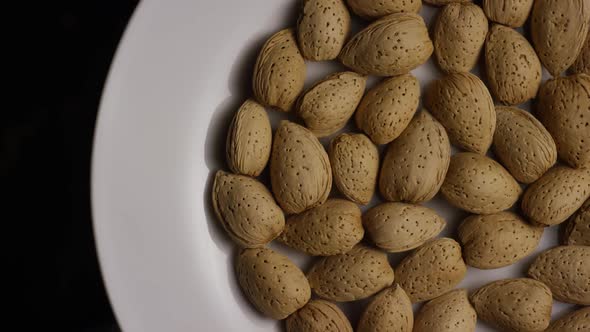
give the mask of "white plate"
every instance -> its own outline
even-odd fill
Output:
[[[236,284],[232,262],[236,249],[216,223],[209,204],[211,174],[224,166],[224,144],[227,126],[234,112],[249,94],[251,72],[257,52],[267,37],[278,30],[296,23],[297,0],[221,0],[211,1],[183,0],[145,1],[139,5],[125,34],[112,67],[100,107],[93,158],[92,190],[95,233],[102,270],[110,298],[120,324],[125,332],[264,331],[280,330],[280,324],[260,316],[246,301]],[[460,287],[474,288],[492,280],[523,275],[532,258],[528,258],[513,266],[488,272],[470,268]],[[447,207],[439,198],[427,204],[436,208],[450,222],[444,234],[452,236],[458,223],[465,214]],[[430,61],[413,72],[424,85],[440,74]],[[339,67],[334,65],[309,64],[308,84]],[[555,226],[546,232],[540,250],[558,244]],[[363,306],[362,302],[344,306],[354,325]],[[309,265],[303,256],[288,252],[303,269]],[[421,13],[429,22],[437,9],[425,6]],[[554,314],[567,309],[566,305],[556,304]],[[492,331],[480,322],[477,331]],[[394,264],[402,257],[391,255]],[[271,110],[275,123],[279,113]]]

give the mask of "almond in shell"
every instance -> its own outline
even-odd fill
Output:
[[[584,331],[590,329],[590,307],[586,307],[566,315],[559,319],[552,322],[549,327],[545,332],[570,332],[575,331],[579,332]]]
[[[418,13],[422,6],[422,0],[390,0],[386,1],[380,0],[346,0],[351,10],[357,15],[366,19],[376,19],[390,14],[403,12],[410,13]]]
[[[531,10],[534,0],[483,0],[483,9],[489,20],[514,28],[517,28],[523,26],[527,19]]]
[[[357,332],[370,332],[387,331],[412,332],[413,318],[412,304],[409,298],[403,289],[399,285],[395,285],[380,292],[369,304],[363,313],[357,327]]]
[[[469,302],[467,290],[463,289],[451,291],[430,301],[423,306],[415,317],[413,332],[429,332],[433,331],[444,332],[475,332],[477,316],[475,311]]]
[[[286,332],[324,332],[328,331],[341,332],[353,332],[352,327],[347,317],[338,306],[330,302],[319,299],[311,301],[301,309],[290,316],[286,320]]]
[[[590,198],[576,213],[570,220],[567,224],[564,233],[564,244],[571,245],[583,245],[590,246]]]
[[[577,58],[573,64],[570,68],[570,71],[573,73],[590,75],[590,34],[587,35],[585,43]]]
[[[473,1],[471,0],[422,0],[426,3],[430,5],[439,6],[443,6],[454,3],[469,3]]]

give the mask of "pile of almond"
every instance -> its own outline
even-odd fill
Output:
[[[212,203],[220,224],[241,249],[235,261],[237,279],[247,299],[264,315],[285,322],[286,331],[353,331],[351,323],[337,303],[367,299],[355,331],[475,331],[478,319],[502,331],[590,331],[590,308],[583,307],[551,322],[553,301],[590,306],[590,52],[590,0],[485,0],[474,3],[469,0],[423,0],[428,5],[439,6],[437,18],[429,29],[420,15],[422,0],[302,0],[297,26],[272,34],[260,51],[253,71],[252,95],[235,114],[228,133],[226,149],[228,171],[217,171],[212,190]],[[455,289],[470,269],[493,269],[509,266],[535,253],[521,278],[497,280],[475,289]],[[467,212],[453,239],[438,236],[448,223],[434,209],[421,205],[439,194],[451,205]],[[349,70],[329,74],[304,91],[306,62],[336,60]],[[303,271],[286,256],[266,246],[273,240],[316,258],[311,267]],[[420,83],[411,71],[425,63],[433,54],[442,76],[421,91]],[[552,249],[535,254],[545,228],[562,224],[562,238]],[[267,112],[291,112],[273,129]],[[470,73],[480,60],[485,64],[485,76]],[[352,20],[365,22],[359,33],[351,34]],[[405,258],[392,267],[390,256],[405,251]],[[517,106],[532,100],[532,113]],[[383,77],[374,85],[368,84],[369,75]],[[271,183],[257,179],[267,169]],[[542,81],[543,66],[553,78]],[[425,302],[416,313],[411,305]],[[453,154],[451,144],[461,151]]]

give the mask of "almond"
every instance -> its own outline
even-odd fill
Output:
[[[554,140],[546,129],[534,116],[527,112],[514,107],[496,107],[497,123],[493,141],[493,148],[495,155],[498,159],[508,170],[513,175],[515,179],[523,183],[532,183],[538,179],[557,162],[557,152]]]
[[[357,126],[362,130],[377,144],[386,144],[397,138],[409,124],[418,107],[420,96],[420,85],[418,80],[410,74],[406,74],[384,80],[368,91],[359,104],[355,117]]]
[[[590,246],[572,245],[570,246],[561,246],[550,249],[542,253],[535,259],[528,272],[531,277],[544,283],[550,288],[555,299],[564,302],[585,305],[590,305]]]
[[[352,326],[344,313],[334,304],[321,299],[311,301],[301,309],[287,318],[286,321],[286,332],[324,332],[328,331],[341,332],[353,332]]]
[[[218,220],[231,238],[242,247],[261,247],[273,240],[282,232],[285,225],[284,215],[271,194],[263,184],[252,178],[246,176],[236,175],[222,171],[218,171],[215,177],[212,194],[212,204]]]
[[[361,74],[384,76],[393,76],[407,73],[427,61],[433,51],[433,46],[428,34],[428,30],[421,16],[413,13],[396,13],[384,17],[376,21],[354,36],[344,47],[339,57],[340,61],[346,66]]]
[[[327,153],[316,137],[306,128],[288,121],[282,121],[275,134],[271,155],[270,174],[273,192],[279,204],[287,214],[299,213],[324,203],[328,197],[332,184],[332,176],[330,163]]]
[[[334,181],[341,193],[349,199],[359,204],[364,205],[368,204],[371,200],[375,190],[379,166],[379,151],[369,138],[362,134],[341,134],[333,139],[330,145],[329,154],[333,175]]]
[[[422,0],[390,0],[386,1],[380,0],[347,0],[348,5],[353,12],[359,16],[366,19],[376,19],[390,14],[403,12],[410,13],[418,13],[422,6]]]
[[[412,332],[413,318],[412,303],[403,289],[399,285],[395,285],[380,292],[369,304],[363,313],[357,327],[357,332],[370,332],[387,331],[408,332]]]
[[[429,332],[433,331],[444,332],[475,332],[477,316],[475,311],[469,302],[466,289],[458,289],[447,293],[430,301],[423,306],[415,317],[413,332]]]
[[[411,204],[399,203],[384,203],[374,207],[365,213],[363,217],[363,223],[367,230],[372,241],[379,247],[389,252],[400,252],[410,250],[418,247],[439,234],[446,225],[446,221],[433,210],[429,208]]]
[[[489,20],[514,28],[517,28],[523,26],[527,19],[531,10],[534,0],[483,0],[483,9]]]
[[[255,249],[245,249],[238,255],[236,263],[236,273],[239,284],[246,297],[260,312],[267,316],[278,320],[283,319],[301,308],[309,301],[311,293],[308,281],[302,271],[285,256],[266,248],[259,248]]]
[[[291,247],[313,256],[326,256],[344,253],[352,249],[352,247],[361,241],[364,235],[364,231],[361,219],[361,212],[358,206],[351,202],[340,199],[329,199],[326,203],[306,211],[300,214],[289,217],[286,224],[285,229],[278,239],[280,241]]]
[[[399,284],[407,293],[413,303],[433,299],[447,292],[455,287],[464,277],[466,273],[466,267],[461,255],[461,247],[457,242],[449,238],[440,238],[428,242],[414,251],[403,260],[397,267],[395,271],[396,279]]]
[[[423,0],[425,3],[436,6],[444,6],[453,3],[469,3],[473,1],[471,0]]]
[[[590,34],[588,34],[584,43],[584,45],[577,58],[573,64],[570,68],[571,73],[585,74],[590,75]]]
[[[515,30],[498,24],[494,24],[491,29],[486,41],[485,50],[486,69],[488,81],[492,93],[501,103],[512,105],[523,103],[535,97],[541,84],[542,70],[541,64],[534,50],[525,37]]]
[[[513,206],[518,199],[522,191],[519,185],[509,172],[498,163],[492,159],[475,153],[465,152],[456,154],[452,156],[448,172],[444,182],[441,188],[441,192],[449,203],[464,210],[474,213],[481,214],[489,214],[499,212],[507,209]]]
[[[545,332],[569,332],[576,331],[580,332],[590,330],[590,307],[586,307],[566,315],[559,319],[552,322],[548,329],[545,330]]]
[[[571,219],[566,226],[564,233],[564,243],[568,245],[583,245],[590,246],[590,198],[576,213]]]
[[[397,139],[390,143],[383,161],[379,181],[381,193],[386,200],[393,201],[402,201],[416,203],[428,201],[436,195],[442,185],[450,163],[451,148],[448,136],[443,126],[427,112],[424,110],[415,116],[408,126]]]
[[[253,92],[255,97],[262,105],[275,107],[283,111],[290,111],[295,101],[303,88],[306,74],[306,70],[304,60],[298,49],[293,29],[285,29],[274,34],[263,46],[259,54],[254,68],[253,77]]]
[[[452,143],[468,151],[485,154],[491,145],[496,124],[496,115],[492,98],[484,83],[475,75],[468,73],[454,73],[435,81],[427,91],[425,103],[432,114],[446,129]]]
[[[389,264],[386,254],[377,250],[362,245],[358,245],[346,253],[333,256],[324,257],[320,261],[316,262],[308,274],[308,279],[311,287],[318,296],[332,301],[341,302],[353,301],[369,297],[392,284],[394,279],[394,274],[393,270]]]

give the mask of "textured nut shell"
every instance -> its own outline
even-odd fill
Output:
[[[576,213],[567,224],[564,233],[564,244],[571,245],[583,245],[590,246],[590,198]]]
[[[446,129],[452,143],[468,151],[485,154],[491,145],[496,124],[496,115],[492,98],[486,86],[477,76],[469,73],[454,73],[432,83],[426,95],[426,104],[431,113]]]
[[[485,56],[487,77],[491,92],[501,103],[512,105],[520,104],[535,97],[541,84],[542,70],[541,64],[534,50],[525,37],[515,30],[498,24],[494,24],[491,29],[486,41],[485,48]]]
[[[456,154],[452,156],[448,172],[444,182],[441,188],[441,192],[448,202],[455,206],[467,211],[478,214],[489,214],[499,212],[507,209],[514,205],[518,199],[522,191],[520,186],[507,170],[498,163],[492,159],[475,153],[465,152]]]
[[[300,98],[297,108],[297,114],[304,120],[306,125],[316,136],[321,137],[330,135],[338,131],[343,128],[354,113],[364,93],[366,81],[367,77],[351,72],[341,72],[329,76],[317,83]]]
[[[380,248],[390,252],[400,252],[410,250],[418,247],[439,234],[446,225],[446,221],[433,210],[429,208],[417,205],[401,203],[383,203],[372,208],[363,215],[363,223],[372,241]]]
[[[459,289],[447,293],[426,303],[420,310],[416,316],[414,325],[413,332],[430,332],[434,331],[441,332],[475,332],[477,316],[475,311],[469,302],[466,289]]]
[[[559,319],[552,322],[549,327],[545,332],[581,332],[590,330],[590,307],[585,307],[569,314]]]
[[[420,93],[420,85],[418,80],[410,74],[408,74],[386,79],[368,91],[359,104],[355,117],[356,124],[362,130],[377,144],[386,144],[397,138],[409,124],[419,105]]]
[[[306,128],[288,121],[282,121],[279,127],[276,131],[271,155],[270,174],[273,193],[279,204],[287,214],[298,213],[321,204],[326,201],[332,186],[332,174],[328,156],[325,150],[316,137]]]
[[[381,0],[346,0],[351,10],[357,15],[366,19],[373,19],[382,17],[390,14],[403,12],[410,13],[418,13],[422,6],[422,0],[389,0],[385,1]]]
[[[357,327],[357,332],[374,332],[383,331],[412,332],[413,318],[412,303],[403,289],[399,285],[395,285],[380,292],[369,304],[363,313]]]
[[[582,74],[559,78],[545,82],[540,89],[538,98],[537,116],[554,138],[556,144],[559,157],[573,167],[586,167],[590,165],[590,76]]]
[[[284,229],[285,221],[283,213],[266,187],[255,179],[245,176],[218,171],[215,177],[212,194],[212,204],[218,220],[231,238],[242,247],[261,247],[276,238]]]
[[[513,175],[515,179],[523,183],[532,183],[538,179],[557,162],[557,152],[554,140],[546,129],[534,116],[527,112],[514,107],[496,107],[497,123],[493,141],[493,148],[495,155],[498,159],[508,170]]]
[[[334,304],[321,299],[311,301],[300,310],[290,316],[286,320],[286,332],[353,332],[352,326],[344,313]]]
[[[361,245],[357,245],[347,253],[338,255],[325,257],[316,262],[308,274],[308,279],[311,287],[318,296],[332,301],[341,302],[354,301],[368,297],[391,285],[394,279],[394,274],[393,270],[389,264],[386,253]]]
[[[556,166],[543,175],[541,178],[529,186],[525,192],[521,204],[522,212],[532,221],[546,225],[554,225],[562,223],[575,213],[590,196],[590,170],[577,170],[562,166]]]
[[[273,35],[263,46],[259,54],[254,68],[253,77],[253,92],[258,102],[266,106],[272,106],[284,111],[290,111],[295,101],[303,88],[306,74],[306,69],[304,60],[300,53],[296,42],[294,33],[292,29],[285,29]]]
[[[590,306],[590,246],[570,245],[572,246],[561,246],[547,250],[539,255],[535,260],[529,269],[529,275],[533,278],[542,282],[550,288],[555,299],[564,302]]]
[[[423,0],[425,3],[436,6],[442,6],[453,3],[468,3],[473,1],[471,0]]]
[[[362,134],[341,134],[333,139],[330,145],[329,154],[333,175],[334,181],[341,193],[349,199],[359,204],[364,205],[368,204],[371,200],[375,190],[379,167],[379,151],[369,138]]]
[[[397,267],[395,271],[397,283],[406,291],[412,302],[419,302],[435,298],[447,292],[456,286],[464,277],[466,273],[466,266],[461,256],[461,247],[457,242],[449,238],[439,238],[426,243],[407,256]]]
[[[435,22],[433,38],[435,54],[440,68],[445,72],[469,72],[476,64],[482,49],[488,30],[488,22],[484,13],[480,7],[471,3],[462,4],[460,3],[453,3],[444,7],[440,12]]]
[[[397,139],[390,143],[384,158],[379,179],[380,191],[385,199],[391,201],[403,201],[417,203],[428,201],[436,195],[442,185],[449,166],[451,154],[451,148],[448,136],[443,126],[427,112],[424,110],[415,116],[406,129]]]
[[[489,20],[514,28],[521,27],[526,22],[532,7],[534,0],[483,0],[483,4],[482,6],[485,13]]]
[[[240,108],[234,117],[228,131],[228,135],[226,145],[226,157],[228,166],[232,172],[252,176],[258,176],[265,168],[269,158],[272,144],[272,134],[271,125],[265,109],[259,104],[252,100],[247,100]]]
[[[552,297],[550,289],[542,283],[532,279],[524,278],[499,280],[491,283],[484,286],[473,293],[470,298],[479,318],[503,330],[529,332],[544,331],[548,326],[550,321],[552,304]]]
[[[571,73],[581,73],[585,74],[590,75],[590,34],[588,34],[584,43],[584,45],[577,58],[573,64],[570,68]]]
[[[249,301],[261,312],[267,316],[279,320],[285,318],[305,305],[310,300],[311,292],[308,281],[302,271],[285,256],[266,248],[246,249],[238,255],[236,263],[236,271],[238,282]]]
[[[531,35],[534,47],[540,59],[543,64],[553,76],[558,76],[569,67],[572,65],[580,53],[586,39],[588,28],[588,22],[590,11],[589,4],[584,0],[536,0],[534,3],[531,16]]]
[[[544,231],[544,227],[530,225],[513,212],[500,212],[492,215],[474,215],[465,219],[460,226],[458,232],[460,241],[463,248],[463,256],[466,263],[471,266],[482,269],[492,269],[510,265],[531,254],[537,247]]]
[[[421,16],[411,13],[396,13],[384,17],[376,21],[354,36],[344,47],[339,57],[340,61],[346,66],[361,74],[368,74],[382,76],[393,76],[407,73],[427,61],[433,51],[433,46],[428,34],[428,30]]]
[[[340,199],[328,199],[326,203],[306,211],[300,214],[289,217],[286,223],[285,229],[277,239],[289,246],[313,256],[328,256],[343,253],[348,251],[355,245],[361,241],[364,235],[364,231],[361,219],[361,212],[358,206],[351,202]]]

